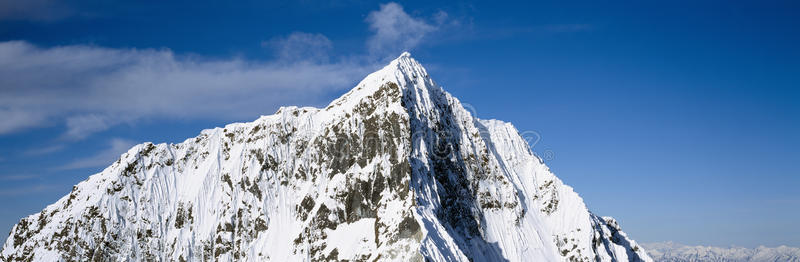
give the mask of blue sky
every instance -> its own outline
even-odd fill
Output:
[[[753,246],[800,245],[800,134],[800,5],[795,1],[694,1],[597,3],[589,1],[515,3],[411,1],[402,3],[281,1],[277,2],[244,1],[226,7],[210,1],[114,1],[10,1],[0,1],[0,120],[0,198],[4,199],[0,215],[0,230],[7,230],[22,217],[36,212],[69,192],[72,186],[106,166],[133,144],[147,141],[176,143],[198,134],[200,130],[273,113],[281,105],[322,106],[345,92],[365,75],[406,49],[425,65],[436,80],[482,118],[495,118],[513,122],[520,131],[536,131],[542,138],[534,147],[558,176],[578,191],[595,214],[615,216],[629,235],[641,242],[672,241],[688,244]]]

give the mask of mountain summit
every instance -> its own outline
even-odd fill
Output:
[[[475,118],[453,97],[438,86],[419,63],[406,52],[384,68],[367,76],[353,89],[324,108],[282,107],[277,113],[249,123],[239,123],[202,131],[200,135],[178,144],[142,144],[135,146],[104,170],[73,187],[71,192],[39,213],[23,218],[13,229],[0,254],[3,261],[90,261],[191,261],[210,260],[233,261],[289,261],[312,260],[389,261],[651,261],[643,249],[625,235],[614,219],[591,214],[577,193],[552,174],[510,123]]]

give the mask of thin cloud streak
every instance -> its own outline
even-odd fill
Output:
[[[36,156],[45,155],[57,152],[62,150],[66,147],[65,146],[64,144],[55,144],[57,145],[48,146],[40,148],[36,148],[30,149],[24,152],[23,155],[30,156]]]
[[[34,178],[39,178],[39,175],[29,174],[16,174],[14,175],[0,175],[0,181],[18,181],[36,179]]]
[[[363,54],[337,57],[335,61],[330,54],[334,45],[324,34],[296,32],[264,42],[263,46],[273,49],[276,59],[269,61],[253,61],[240,58],[216,59],[178,55],[167,49],[108,48],[89,45],[74,45],[50,47],[39,47],[25,41],[0,42],[0,120],[0,135],[48,126],[65,126],[66,130],[59,138],[64,141],[77,141],[120,124],[131,123],[144,119],[253,119],[272,112],[280,105],[306,105],[322,103],[322,95],[350,88],[359,79],[379,66],[384,59],[394,57],[419,45],[433,33],[460,24],[441,11],[428,18],[412,17],[399,4],[391,2],[368,14],[366,21],[373,34],[365,41],[368,51]]]
[[[287,63],[258,63],[239,59],[219,60],[197,60],[179,57],[168,50],[115,49],[81,45],[46,48],[40,48],[23,41],[0,42],[0,106],[0,118],[5,119],[0,125],[0,135],[27,129],[46,126],[62,121],[68,126],[64,138],[79,140],[118,124],[145,118],[191,118],[210,119],[251,118],[269,112],[279,105],[291,103],[307,103],[320,94],[347,87],[360,75],[369,70],[366,65],[352,62],[324,63],[302,61]]]
[[[18,187],[6,189],[0,189],[0,196],[19,196],[35,194],[49,191],[57,189],[61,189],[68,190],[64,185],[46,184],[38,184],[40,185],[35,185],[24,187]]]
[[[94,155],[84,158],[77,159],[67,164],[57,168],[57,170],[66,170],[96,167],[107,166],[125,152],[135,145],[134,141],[116,138],[110,141],[107,149],[101,151]]]

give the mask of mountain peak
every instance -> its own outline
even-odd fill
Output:
[[[391,83],[395,84],[399,88],[400,93],[405,95],[408,90],[412,88],[417,92],[438,87],[429,76],[426,69],[415,59],[411,55],[409,52],[403,52],[402,54],[382,68],[368,75],[351,90],[339,98],[333,101],[330,105],[347,104],[359,101],[363,98],[371,95],[380,89],[384,84]]]
[[[169,261],[327,261],[336,260],[367,261],[652,261],[637,244],[626,236],[615,220],[592,215],[572,188],[562,183],[531,151],[525,139],[510,124],[474,118],[457,100],[434,83],[422,66],[406,52],[381,69],[367,76],[354,88],[324,109],[284,107],[277,113],[249,123],[239,123],[205,131],[179,144],[143,144],[135,147],[103,171],[74,186],[70,193],[40,212],[22,219],[12,230],[0,253],[0,261],[164,260]]]
[[[413,58],[409,52],[403,52],[403,53],[378,72],[382,72],[386,74],[398,76],[402,75],[407,79],[413,79],[419,76],[427,77],[427,71],[417,60]]]

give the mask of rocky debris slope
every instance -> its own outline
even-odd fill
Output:
[[[477,119],[464,109],[460,102],[438,86],[419,63],[405,53],[384,68],[366,77],[353,89],[324,108],[288,107],[249,123],[238,123],[204,131],[180,144],[141,144],[132,148],[109,167],[73,187],[69,195],[15,225],[0,254],[5,261],[31,260],[42,261],[72,260],[253,261],[341,260],[359,261],[652,261],[642,248],[624,234],[614,219],[591,214],[579,196],[552,174],[510,123]]]

